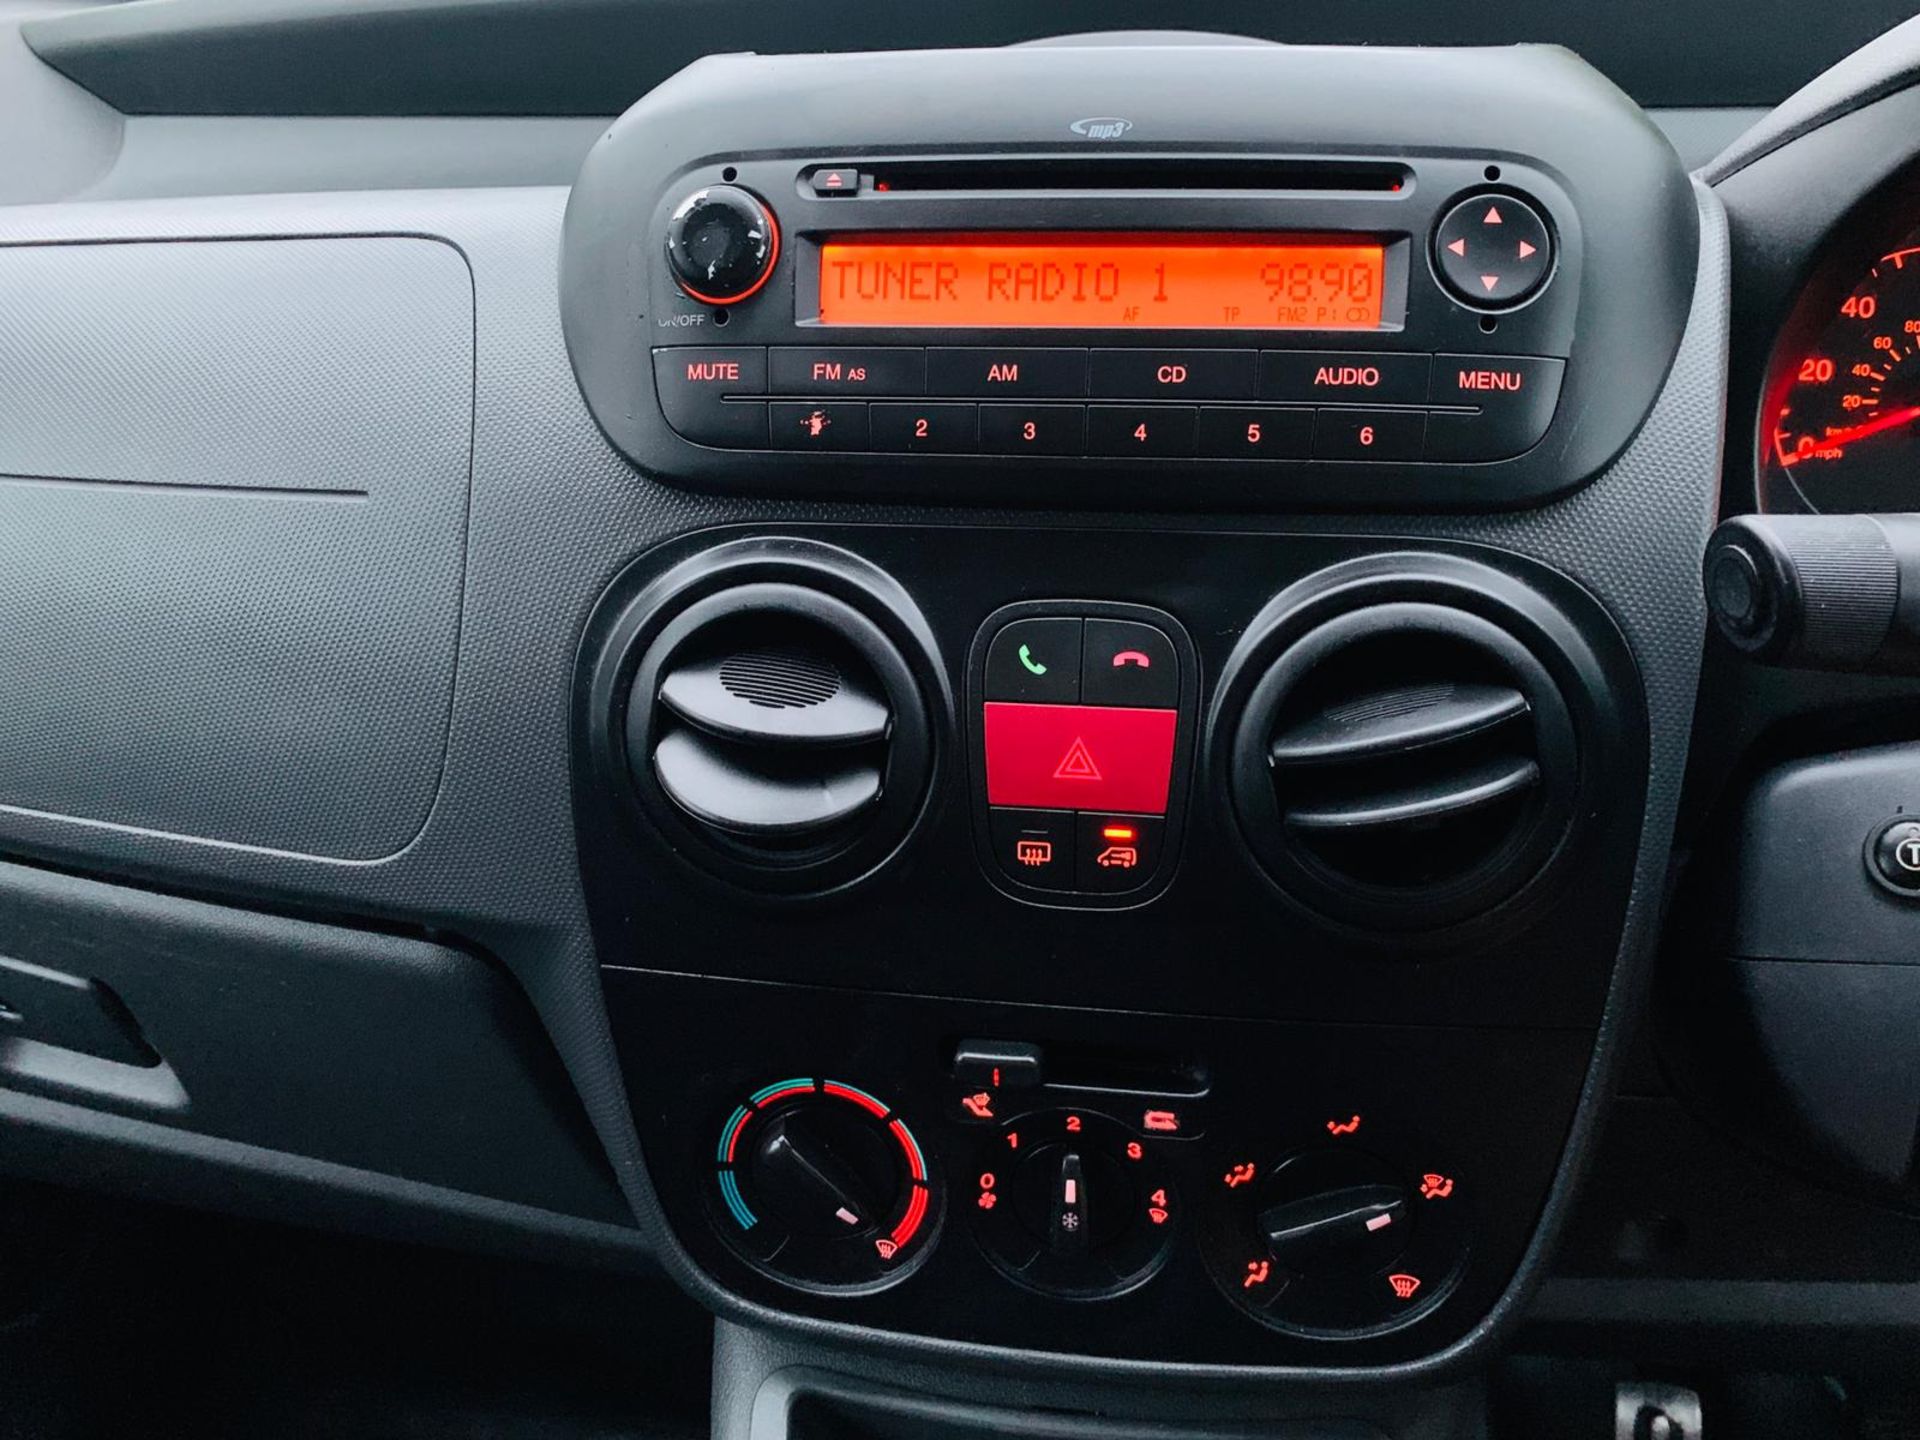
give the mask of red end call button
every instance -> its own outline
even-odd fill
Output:
[[[1170,709],[987,702],[984,708],[988,801],[990,805],[1165,814],[1169,792],[1178,712]]]

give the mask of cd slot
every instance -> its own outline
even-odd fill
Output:
[[[887,162],[872,169],[868,182],[873,193],[1022,193],[1174,191],[1290,192],[1392,194],[1406,193],[1411,174],[1402,163],[1225,157],[1114,157],[1006,157],[989,160],[915,160]]]

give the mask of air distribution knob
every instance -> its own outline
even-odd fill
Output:
[[[716,185],[697,189],[680,202],[669,219],[666,246],[669,264],[681,288],[691,297],[704,303],[725,305],[744,300],[759,290],[771,276],[779,251],[779,229],[770,209],[754,195],[734,185]]]

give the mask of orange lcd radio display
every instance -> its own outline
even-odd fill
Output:
[[[1170,233],[928,234],[833,236],[820,244],[819,323],[830,326],[957,328],[1366,330],[1382,328],[1386,248],[1369,237]]]

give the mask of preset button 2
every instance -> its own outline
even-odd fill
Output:
[[[875,402],[869,408],[872,447],[879,452],[968,453],[978,449],[978,407],[969,403],[911,403]]]

